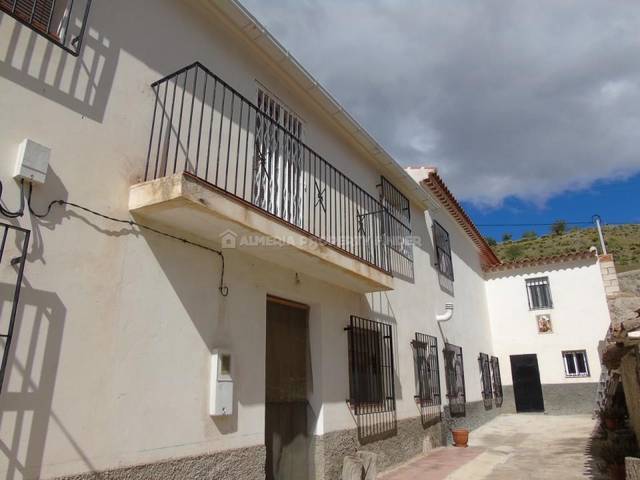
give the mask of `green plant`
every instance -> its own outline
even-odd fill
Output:
[[[507,248],[505,252],[507,259],[511,261],[515,260],[523,255],[524,251],[523,247],[514,243]]]
[[[510,242],[512,239],[512,234],[510,233],[504,233],[502,237],[502,241],[505,242]]]
[[[497,241],[492,237],[489,236],[485,237],[485,240],[489,246],[495,246],[497,245]]]
[[[536,239],[538,236],[536,232],[534,231],[527,231],[522,234],[522,238],[525,239]]]
[[[567,224],[565,220],[557,220],[552,224],[551,229],[552,234],[557,235],[561,235],[565,233],[566,231]]]

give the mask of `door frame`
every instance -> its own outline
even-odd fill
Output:
[[[274,295],[267,294],[265,306],[265,322],[269,322],[269,316],[268,309],[270,304],[280,305],[286,308],[299,311],[304,317],[304,321],[306,324],[306,345],[305,349],[306,363],[306,371],[305,375],[307,384],[306,390],[307,418],[305,430],[305,434],[307,437],[307,478],[313,478],[313,472],[312,470],[313,462],[312,458],[313,454],[311,439],[314,431],[310,428],[309,417],[309,397],[308,384],[310,377],[311,369],[310,358],[311,354],[310,347],[311,334],[310,323],[310,306],[299,302]],[[268,348],[267,343],[267,337],[265,334],[265,372],[268,367],[267,362],[266,349]],[[267,384],[265,383],[265,416],[267,415]],[[266,445],[268,433],[267,428],[267,419],[265,418],[265,447]],[[271,478],[269,472],[265,471],[266,478]],[[265,463],[265,470],[269,464]],[[268,329],[268,324],[264,326]],[[265,374],[265,381],[266,383],[266,372]]]

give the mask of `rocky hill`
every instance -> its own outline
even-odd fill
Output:
[[[557,255],[566,253],[586,251],[593,245],[600,247],[596,228],[586,228],[584,229],[574,229],[558,235],[552,234],[534,238],[523,238],[518,240],[503,242],[492,247],[500,259],[504,261],[511,261],[521,259]],[[614,255],[617,268],[619,272],[640,269],[640,225],[636,224],[609,226],[604,226],[604,233],[608,251]]]

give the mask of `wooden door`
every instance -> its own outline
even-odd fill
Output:
[[[266,346],[265,442],[267,451],[266,468],[266,480],[306,480],[308,476],[309,437],[308,430],[307,374],[308,370],[308,330],[307,307],[270,298],[267,303]]]

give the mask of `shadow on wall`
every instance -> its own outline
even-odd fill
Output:
[[[7,480],[18,478],[39,478],[49,424],[53,420],[86,463],[91,465],[79,447],[52,411],[52,402],[60,355],[66,312],[66,308],[56,293],[33,289],[27,284],[22,287],[20,304],[17,313],[15,329],[6,371],[4,390],[0,396],[0,429],[3,434],[0,443],[0,471],[4,471]],[[6,315],[6,307],[11,305],[13,298],[13,284],[0,283],[1,318]],[[21,337],[29,340],[20,342]]]
[[[30,90],[72,110],[85,117],[101,122],[104,116],[115,73],[120,48],[114,43],[117,37],[109,38],[92,27],[92,16],[105,14],[110,8],[107,2],[94,2],[92,8],[82,50],[79,57],[74,57],[4,13],[0,13],[0,31],[10,30],[8,43],[0,47],[0,75]]]
[[[188,246],[182,246],[174,240],[162,238],[153,233],[143,232],[142,236],[151,250],[164,274],[206,347],[210,352],[217,348],[228,349],[234,356],[234,375],[237,379],[234,386],[233,415],[226,417],[210,417],[220,434],[228,434],[238,431],[238,405],[263,405],[265,400],[264,384],[260,382],[237,381],[252,378],[252,370],[265,367],[263,361],[256,362],[256,353],[264,350],[264,337],[255,333],[256,326],[254,322],[259,321],[263,326],[266,316],[266,298],[264,304],[264,313],[261,317],[237,290],[231,289],[228,297],[222,297],[217,290],[221,266],[220,258],[210,252]],[[176,323],[187,319],[175,318]],[[234,311],[234,317],[230,318],[230,311]],[[247,335],[248,330],[254,333]]]

